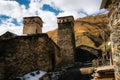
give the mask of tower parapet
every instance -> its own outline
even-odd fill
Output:
[[[62,57],[64,62],[70,63],[70,64],[74,62],[74,58],[75,48],[75,43],[74,28],[74,20],[73,16],[67,16],[63,17],[59,17],[57,18],[58,26],[58,34],[57,43],[61,50]]]
[[[74,20],[73,16],[68,16],[66,17],[61,17],[57,18],[57,23],[61,23],[70,22],[74,22]]]
[[[41,18],[37,16],[33,17],[24,17],[23,22],[24,25],[23,30],[23,34],[35,34],[42,33],[42,24],[43,22]]]

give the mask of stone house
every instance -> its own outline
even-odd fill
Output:
[[[32,22],[33,27],[33,29],[31,25],[29,29],[28,23],[27,25],[25,21],[26,19],[25,17],[24,20],[24,27],[26,27],[26,24],[28,28],[23,30],[25,34],[27,34],[28,35],[24,35],[18,36],[13,34],[9,32],[7,32],[0,37],[0,80],[12,80],[17,77],[21,76],[29,72],[36,70],[41,70],[45,71],[54,70],[55,66],[60,62],[60,48],[49,38],[47,34],[44,33],[44,34],[39,31],[40,28],[35,28],[37,27],[41,27],[42,23],[40,24],[38,24],[39,20],[41,20],[42,19],[38,19],[40,17],[29,17],[31,18],[27,18],[32,21],[33,19],[33,24]],[[35,24],[34,22],[35,18],[37,18]],[[37,21],[38,20],[38,22]]]
[[[101,9],[104,8],[109,8],[110,11],[108,16],[109,18],[109,24],[111,31],[110,40],[111,38],[111,46],[112,52],[111,61],[111,65],[114,65],[114,69],[115,73],[114,72],[115,76],[115,80],[120,80],[120,0],[102,0]]]

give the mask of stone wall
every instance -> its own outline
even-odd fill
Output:
[[[54,66],[59,63],[57,62],[60,62],[60,56],[59,52],[60,50],[58,46],[49,38],[47,34],[35,34],[37,35],[22,36],[18,36],[14,38],[4,40],[0,40],[0,80],[12,80],[16,77],[18,77],[35,70],[40,70],[47,71],[56,67]]]
[[[111,33],[111,37],[112,47],[113,61],[115,72],[115,76],[116,80],[120,80],[120,1],[118,0],[114,0],[113,5],[112,3],[113,9],[111,11],[110,21]]]
[[[23,28],[23,34],[31,34],[42,33],[42,23],[43,23],[41,18],[39,17],[25,17],[23,20],[24,27]]]
[[[71,16],[67,16],[65,17],[61,17],[57,18],[58,26],[58,34],[57,43],[61,50],[61,54],[63,59],[62,58],[63,62],[71,63],[74,62],[74,58],[75,44],[74,28],[74,18]]]

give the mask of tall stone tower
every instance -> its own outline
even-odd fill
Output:
[[[73,16],[68,16],[64,17],[59,17],[57,18],[58,26],[58,36],[57,40],[58,38],[57,43],[61,50],[62,57],[64,62],[71,63],[75,62],[74,61],[75,46],[75,42],[74,29],[74,20]]]
[[[43,23],[41,18],[37,16],[33,17],[24,17],[23,22],[24,25],[23,30],[23,34],[35,34],[42,33],[42,23]]]

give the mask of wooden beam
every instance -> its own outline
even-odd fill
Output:
[[[102,0],[101,6],[100,9],[106,8],[105,7],[108,0]]]
[[[112,0],[102,0],[102,2],[100,8],[101,9],[106,8],[110,8],[108,7],[111,3],[112,5]]]

